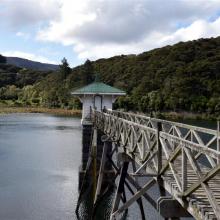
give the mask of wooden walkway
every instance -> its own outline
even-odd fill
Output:
[[[151,205],[158,209],[158,204],[149,196],[148,191],[154,184],[158,184],[164,189],[186,210],[196,219],[220,219],[220,171],[219,132],[209,129],[173,122],[148,117],[134,114],[116,111],[109,111],[103,112],[93,111],[93,120],[95,128],[99,129],[105,133],[114,146],[113,152],[122,152],[123,157],[127,156],[120,168],[113,164],[119,177],[114,203],[112,208],[111,219],[115,219],[122,213],[135,201],[139,203],[142,214],[142,219],[145,219],[143,208],[142,197],[146,198]],[[128,181],[138,190],[133,192],[133,196],[127,200],[123,196],[123,184],[127,185]],[[138,183],[138,178],[143,176],[148,177],[148,181],[142,188]],[[136,166],[133,173],[128,173],[128,162],[134,163],[135,161]],[[124,200],[120,207],[120,199]],[[98,188],[100,188],[100,181],[98,181]]]

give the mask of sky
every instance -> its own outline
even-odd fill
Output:
[[[65,56],[72,67],[84,63],[86,59],[95,60],[101,58],[106,58],[123,54],[138,54],[142,52],[167,45],[171,45],[181,41],[185,41],[220,36],[220,0],[0,0],[0,54],[25,58],[41,62],[59,64],[62,58]]]

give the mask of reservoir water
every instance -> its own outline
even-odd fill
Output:
[[[9,115],[0,116],[0,220],[71,220],[75,219],[75,205],[77,200],[78,190],[78,168],[80,164],[81,154],[81,130],[80,119],[76,118],[58,117],[40,114],[13,114]]]
[[[11,114],[0,116],[0,220],[76,220],[75,209],[78,196],[78,169],[81,163],[81,126],[79,118],[67,117],[61,117],[43,114]],[[146,215],[149,219],[156,220],[162,219],[160,215],[148,204],[144,202]],[[136,202],[128,212],[126,220],[140,219],[140,214]],[[203,122],[185,121],[190,124],[194,124],[206,127],[215,128],[215,123]],[[158,190],[153,188],[150,192],[152,196],[158,194]],[[109,205],[104,205],[103,208],[108,209]],[[105,214],[110,212],[106,209]],[[103,220],[103,217],[97,219]]]

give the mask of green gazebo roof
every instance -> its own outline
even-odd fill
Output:
[[[104,83],[100,82],[94,82],[86,86],[76,90],[72,92],[73,95],[90,94],[102,94],[123,95],[127,94],[125,92],[121,90],[110,86]]]

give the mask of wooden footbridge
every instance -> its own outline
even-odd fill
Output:
[[[185,216],[191,216],[197,219],[220,219],[220,172],[219,131],[153,118],[135,114],[117,111],[107,111],[103,112],[94,110],[92,114],[92,118],[94,129],[93,142],[91,151],[95,153],[97,129],[102,131],[105,135],[101,163],[99,172],[94,180],[94,205],[101,194],[101,189],[104,173],[104,165],[108,159],[115,171],[115,177],[116,191],[110,219],[116,219],[132,205],[136,201],[140,208],[142,219],[145,219],[143,197],[165,218],[174,218]],[[149,195],[148,191],[157,183],[160,190],[160,195],[156,200]],[[130,191],[131,197],[126,199],[125,191],[125,187]],[[108,145],[107,141],[112,143],[111,153],[107,149]],[[129,163],[133,165],[133,170],[128,169]],[[138,182],[141,178],[141,182],[146,179],[142,185]],[[118,154],[115,160],[113,154]],[[92,160],[87,163],[92,163]]]
[[[92,188],[92,213],[90,219],[94,219],[98,204],[107,191],[110,186],[114,186],[116,190],[111,212],[110,219],[117,219],[127,211],[135,201],[139,206],[142,220],[146,219],[145,212],[145,205],[143,198],[151,205],[165,218],[193,217],[200,220],[209,219],[220,219],[220,169],[219,122],[217,131],[213,130],[144,116],[125,112],[106,110],[106,108],[112,109],[112,105],[117,98],[126,94],[125,92],[101,82],[96,79],[94,82],[71,93],[78,97],[83,104],[82,119],[83,130],[82,161],[82,166],[80,170],[80,192],[76,212],[78,211],[86,193]],[[155,186],[158,190],[158,197],[152,196],[151,191]],[[90,145],[90,136],[92,140]]]

